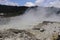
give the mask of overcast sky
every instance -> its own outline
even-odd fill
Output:
[[[49,6],[60,7],[60,0],[0,0],[0,4],[6,5],[19,6],[37,6],[35,5],[42,6]]]

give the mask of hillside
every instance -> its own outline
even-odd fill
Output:
[[[0,5],[0,14],[4,13],[2,14],[4,15],[0,15],[1,16],[7,17],[12,16],[22,15],[29,7],[23,6],[12,6],[4,5]]]

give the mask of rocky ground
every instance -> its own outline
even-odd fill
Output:
[[[8,29],[0,30],[0,40],[60,40],[60,22],[54,22],[44,21],[43,23],[39,23],[39,24],[34,26],[32,29],[25,29],[27,30],[23,29],[25,30],[15,29]]]

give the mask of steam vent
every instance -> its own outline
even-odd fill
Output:
[[[59,15],[60,14],[60,8],[55,8],[55,7],[46,7],[44,8],[44,7],[40,7],[40,9],[39,9],[39,7],[36,6],[35,7],[26,7],[26,6],[7,6],[7,5],[0,5],[0,40],[60,40],[60,22],[58,20],[56,20],[57,16],[60,17]],[[37,15],[38,14],[38,12],[40,13],[41,12],[41,13],[50,13],[50,14],[44,15],[45,18],[44,18],[44,20],[43,20],[43,17],[41,15],[43,15],[43,14],[40,15],[41,14]],[[54,18],[56,19],[53,19],[53,17],[51,16],[51,14],[55,16]],[[42,17],[42,22],[40,21],[41,18]],[[47,11],[47,12],[42,12],[42,11]],[[50,18],[51,20],[48,19],[46,18]],[[39,9],[38,11],[36,10]],[[34,11],[34,12],[32,12],[32,11]],[[35,13],[35,14],[32,14]],[[30,9],[32,9],[30,10]],[[31,10],[33,10],[31,11]],[[41,11],[41,10],[43,10]],[[37,12],[37,14],[36,13]],[[31,18],[33,18],[31,19]],[[30,11],[29,10],[30,10]],[[39,10],[40,10],[40,11]],[[26,11],[27,11],[27,12]],[[29,12],[28,11],[29,11]],[[32,12],[32,13],[31,12]],[[55,16],[56,15],[56,16]],[[51,17],[50,16],[51,16]],[[55,18],[56,17],[56,18]],[[52,18],[52,19],[51,18]],[[59,19],[59,18],[58,18]],[[38,19],[38,20],[37,20]],[[54,20],[54,21],[53,21]]]

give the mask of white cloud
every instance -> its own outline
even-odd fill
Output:
[[[51,6],[55,7],[59,7],[60,9],[60,0],[36,0],[35,2],[35,6],[36,5],[40,6],[41,3],[43,6],[49,7],[53,7]],[[49,2],[50,1],[52,2]]]
[[[0,0],[0,4],[7,5],[15,6],[19,6],[19,4],[17,3],[12,2],[8,0]]]
[[[36,0],[35,3],[35,5],[39,5],[45,1],[46,0]]]
[[[30,2],[26,2],[25,6],[30,6],[28,7],[33,6],[39,5],[45,0],[36,0],[35,3]]]
[[[51,6],[55,7],[59,7],[60,9],[60,0],[57,0],[53,2],[50,2],[48,6],[50,6],[51,8]]]
[[[43,6],[48,6],[49,7],[53,6],[56,7],[60,7],[60,0],[54,0],[51,2],[47,3],[46,1],[52,1],[50,0],[35,0],[34,4],[33,2],[27,2],[23,5],[31,7],[29,6],[35,6],[36,5],[40,6],[41,3]],[[0,4],[10,5],[15,6],[19,6],[19,4],[17,3],[12,2],[8,0],[0,0]]]
[[[35,3],[30,2],[26,2],[26,4],[24,5],[29,6],[33,6],[38,5],[36,6],[41,6],[42,3],[42,6],[49,7],[54,6],[55,7],[59,7],[60,9],[60,0],[35,0]]]
[[[32,7],[30,6],[35,6],[35,4],[31,2],[26,2],[25,6]]]

